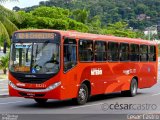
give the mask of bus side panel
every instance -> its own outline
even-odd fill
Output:
[[[130,70],[130,65],[129,65],[125,63],[120,63],[122,64],[112,62],[114,63],[108,62],[110,63],[91,63],[94,65],[88,65],[88,67],[84,68],[84,69],[81,76],[80,81],[89,80],[91,84],[91,95],[93,95],[107,93],[115,92],[123,90],[128,90],[130,87],[130,82],[133,76],[134,75],[123,74],[124,70]],[[102,70],[102,74],[100,73],[96,73],[97,71],[98,70]]]
[[[131,89],[130,88],[130,84],[133,77],[137,77],[138,79],[138,88],[144,88],[153,86],[156,82],[156,79],[154,79],[156,76],[156,67],[155,63],[146,64],[134,62],[122,62],[124,63],[117,62],[113,63],[109,62],[110,63],[87,63],[87,65],[82,63],[81,63],[71,70],[64,74],[63,81],[64,79],[64,87],[63,85],[61,90],[62,96],[61,94],[62,99],[73,98],[77,97],[79,88],[81,84],[84,80],[86,80],[90,81],[91,85],[91,95],[101,94],[105,93],[109,93],[127,90]],[[102,69],[102,75],[91,75],[91,70],[94,69]],[[151,71],[149,73],[148,71],[147,67],[149,67]]]
[[[106,80],[107,83],[105,87],[106,87],[105,92],[106,93],[116,92],[120,91],[129,90],[130,88],[130,83],[132,79],[136,74],[137,73],[133,73],[133,69],[139,69],[139,68],[136,64],[132,64],[128,62],[114,62],[116,63],[112,62],[109,62],[108,65],[109,65],[112,72],[108,74],[108,76]]]
[[[75,70],[68,71],[67,73],[63,74],[62,81],[63,85],[62,83],[61,90],[61,98],[64,99],[76,98],[77,96],[79,86],[77,80],[77,73],[75,69],[73,68]]]
[[[82,75],[80,79],[82,79],[79,81],[89,80],[91,84],[91,95],[101,94],[104,93],[104,82],[106,75],[105,73],[107,72],[105,71],[104,70],[105,65],[102,63],[102,65],[97,65],[94,63],[92,64],[89,65],[91,66],[88,66],[83,70]]]
[[[157,83],[157,74],[156,63],[152,62],[154,63],[143,63],[145,64],[141,63],[141,69],[139,73],[141,85],[140,84],[139,88],[148,88],[152,86]]]
[[[92,67],[94,70],[94,68],[98,68],[101,66],[95,66],[94,63],[79,63],[76,67],[69,71],[65,74],[64,73],[63,80],[66,81],[62,83],[64,83],[64,89],[62,91],[62,96],[65,98],[73,98],[77,97],[79,88],[80,88],[80,85],[85,81],[89,81],[91,86],[91,95],[94,95],[104,93],[104,76],[98,75],[91,75],[91,71]]]

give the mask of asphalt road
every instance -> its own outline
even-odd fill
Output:
[[[55,119],[74,120],[86,120],[90,119],[94,120],[101,119],[110,119],[108,120],[115,119],[123,119],[121,120],[129,119],[133,117],[138,117],[134,115],[139,114],[142,116],[138,116],[142,119],[142,118],[145,119],[145,115],[151,114],[153,119],[153,120],[157,119],[160,120],[160,80],[156,85],[151,88],[144,89],[138,90],[138,95],[134,97],[127,97],[123,96],[119,93],[110,94],[104,95],[99,95],[92,97],[90,101],[85,105],[81,106],[74,105],[71,100],[60,101],[54,100],[49,100],[46,105],[42,106],[39,105],[31,99],[19,98],[15,97],[1,96],[0,99],[0,115],[1,113],[0,119],[6,120],[6,116],[9,117],[18,117],[15,115],[18,115],[19,119],[14,119],[17,120],[23,120],[34,119],[41,120],[47,119],[45,120],[51,119],[54,117]],[[159,75],[160,73],[160,68],[159,70]]]

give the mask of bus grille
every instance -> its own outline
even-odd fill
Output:
[[[23,78],[17,77],[17,81],[18,80],[23,83],[42,83],[46,81],[48,79],[42,78]]]
[[[45,82],[50,79],[57,74],[26,74],[18,73],[10,72],[12,76],[20,82],[25,83],[34,83],[32,84],[36,83],[34,84],[40,84]],[[26,77],[27,75],[30,76],[32,77],[30,77]],[[35,76],[33,77],[31,76]]]

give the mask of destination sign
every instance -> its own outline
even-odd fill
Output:
[[[16,39],[54,39],[54,38],[56,34],[54,33],[50,33],[36,32],[26,32],[22,33],[16,33],[15,36]]]
[[[32,48],[32,44],[30,44],[24,43],[26,44],[22,43],[16,43],[15,46],[15,48],[27,48],[25,49],[30,48]]]

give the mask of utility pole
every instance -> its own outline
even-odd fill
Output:
[[[4,41],[4,44],[3,53],[6,54],[7,43],[5,39]]]

